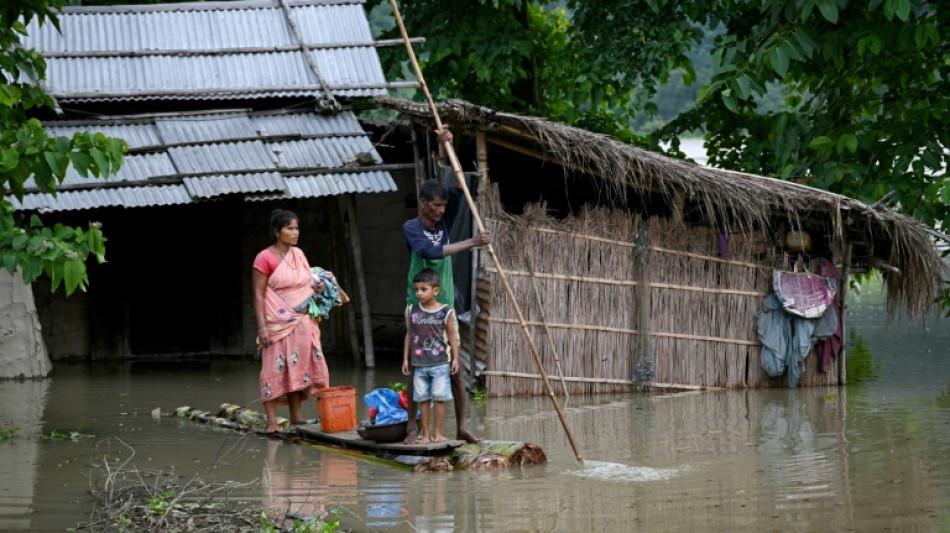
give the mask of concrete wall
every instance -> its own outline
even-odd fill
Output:
[[[52,365],[45,346],[31,288],[24,284],[19,273],[11,276],[5,269],[0,274],[0,378],[25,377],[44,377],[48,375]]]

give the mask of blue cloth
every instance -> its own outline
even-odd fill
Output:
[[[408,420],[408,412],[398,404],[399,396],[395,390],[388,388],[377,388],[364,396],[364,401],[367,406],[377,409],[377,413],[375,424],[380,425],[406,421]]]
[[[788,368],[788,387],[794,389],[805,368],[805,359],[815,343],[832,335],[837,330],[838,318],[836,313],[827,311],[819,318],[805,318],[785,312],[780,300],[774,293],[770,293],[764,300],[756,315],[757,325],[757,338],[762,344],[762,365],[767,374],[772,377],[779,377]]]

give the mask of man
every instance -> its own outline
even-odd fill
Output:
[[[404,223],[403,232],[409,254],[410,263],[407,279],[407,304],[417,303],[412,280],[417,273],[425,268],[431,268],[440,276],[442,289],[436,300],[454,308],[454,288],[451,255],[491,243],[491,234],[486,232],[456,243],[449,243],[449,226],[444,219],[449,197],[447,189],[437,180],[430,180],[423,183],[420,189],[419,206],[419,216]],[[477,442],[481,439],[468,430],[466,422],[466,393],[461,380],[462,372],[450,375],[457,425],[457,438],[469,442]],[[411,415],[407,425],[406,443],[415,443],[417,435],[417,426]],[[417,407],[412,400],[411,380],[408,393],[410,403],[408,413],[416,413]]]

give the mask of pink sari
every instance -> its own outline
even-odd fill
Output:
[[[313,295],[313,279],[310,267],[304,254],[297,247],[291,247],[284,258],[268,278],[265,296],[265,312],[266,326],[270,333],[270,344],[262,350],[262,369],[260,375],[261,401],[281,400],[286,402],[286,393],[303,391],[305,399],[317,389],[329,386],[328,370],[323,355],[318,325],[307,313],[308,306],[304,305]]]

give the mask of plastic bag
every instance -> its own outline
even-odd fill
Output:
[[[783,308],[788,313],[806,318],[815,318],[823,316],[828,307],[832,305],[836,294],[836,280],[804,271],[801,258],[796,261],[793,271],[787,271],[787,255],[785,259],[786,270],[773,270],[773,289]]]
[[[399,405],[399,395],[395,390],[388,388],[378,388],[363,396],[366,406],[377,409],[375,425],[389,424],[408,420],[408,412]]]

